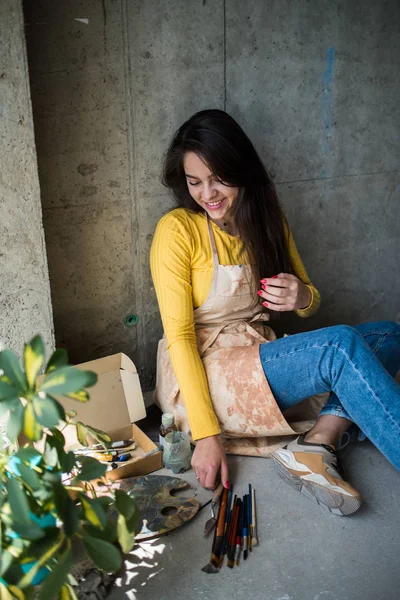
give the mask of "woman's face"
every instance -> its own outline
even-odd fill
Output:
[[[229,218],[229,212],[239,193],[239,188],[227,186],[216,177],[202,159],[195,152],[187,152],[184,157],[184,169],[189,192],[192,197],[199,206],[206,210],[210,217],[217,220],[221,220]]]

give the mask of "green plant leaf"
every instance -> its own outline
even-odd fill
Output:
[[[57,472],[53,472],[49,470],[45,470],[42,476],[42,479],[47,482],[51,484],[55,484],[59,483],[60,479],[59,473]]]
[[[49,360],[46,367],[45,373],[48,374],[57,369],[68,365],[68,352],[64,349],[57,349],[52,355]]]
[[[30,511],[28,501],[24,491],[15,477],[11,477],[8,482],[7,488],[8,490],[8,500],[10,505],[13,521],[22,525],[29,525],[31,521],[29,514]]]
[[[35,384],[36,378],[44,362],[44,345],[41,336],[37,335],[28,343],[24,347],[24,365],[27,382],[30,389],[33,389]]]
[[[78,582],[74,576],[70,573],[68,575],[68,581],[71,586],[78,586]]]
[[[45,530],[40,527],[37,523],[31,520],[28,524],[23,524],[16,522],[13,523],[12,528],[21,538],[28,540],[37,540],[45,536]]]
[[[28,439],[35,442],[40,440],[42,436],[43,430],[42,426],[37,421],[32,402],[28,402],[25,407],[23,425],[23,429],[25,434]]]
[[[48,434],[46,437],[46,444],[45,448],[47,447],[56,450],[59,462],[61,463],[64,459],[65,456],[64,445],[58,435],[59,431],[56,429],[52,429],[52,434]],[[64,438],[61,433],[62,439]],[[57,435],[54,435],[56,431]]]
[[[39,595],[39,600],[51,600],[60,591],[67,579],[68,572],[71,568],[73,560],[71,548],[68,548],[59,559],[56,565],[41,585]]]
[[[28,390],[28,387],[26,377],[20,366],[17,356],[10,350],[7,349],[0,352],[0,368],[4,374],[1,381],[7,381],[15,387],[18,396],[25,396]]]
[[[26,445],[18,450],[14,456],[18,457],[21,461],[25,461],[28,462],[33,459],[39,456],[41,456],[40,452],[33,447],[34,446]]]
[[[92,537],[85,533],[83,535],[83,542],[87,553],[96,566],[108,572],[115,572],[121,567],[122,561],[120,553],[115,546],[101,539]]]
[[[68,410],[70,411],[66,412],[66,416],[70,417],[68,418],[70,419],[75,418],[77,415],[77,411],[73,410]]]
[[[80,402],[87,402],[89,399],[89,395],[87,391],[85,390],[81,390],[79,391],[66,394],[66,396],[72,399],[76,400]]]
[[[79,522],[78,514],[78,510],[74,502],[63,485],[60,482],[54,486],[54,500],[58,516],[63,521],[65,533],[68,537],[72,537],[77,530]]]
[[[82,423],[78,421],[76,424],[77,439],[81,445],[86,446],[87,444],[86,437],[87,439],[87,430],[86,426]]]
[[[142,530],[143,521],[141,518],[140,513],[137,507],[138,506],[135,506],[135,510],[133,514],[129,520],[126,520],[126,524],[129,532],[134,533],[138,533]]]
[[[59,535],[59,531],[57,527],[47,527],[43,529],[44,535],[42,538],[31,542],[24,552],[24,560],[31,562],[39,560],[44,555],[53,547],[56,542]]]
[[[107,513],[110,507],[113,503],[113,498],[110,496],[102,496],[98,497],[98,503],[99,501],[103,508],[103,509],[107,515]],[[100,481],[96,484],[99,485],[104,484],[105,486],[104,482]]]
[[[42,426],[49,428],[55,427],[59,422],[60,416],[56,401],[47,396],[43,398],[39,396],[35,396],[32,401],[35,414],[37,419]]]
[[[100,503],[95,499],[91,499],[86,496],[82,494],[79,494],[79,498],[80,498],[86,519],[94,526],[103,530],[106,524],[107,520],[103,509]]]
[[[118,533],[118,541],[121,547],[123,552],[126,554],[131,550],[134,545],[135,539],[135,533],[128,530],[128,529],[125,517],[121,514],[119,514],[118,519],[117,531]]]
[[[75,367],[70,366],[68,367],[63,367],[52,372],[48,375],[42,383],[40,389],[51,394],[57,394],[61,395],[68,394],[78,391],[84,388],[93,386],[97,381],[97,376],[95,372],[81,370]]]
[[[8,570],[11,565],[12,561],[13,563],[14,558],[10,552],[6,549],[2,547],[2,552],[0,556],[0,577]]]
[[[24,482],[33,490],[38,490],[41,486],[41,481],[37,473],[30,467],[23,463],[18,464],[18,469]]]
[[[112,442],[111,438],[108,434],[103,431],[86,424],[86,427],[90,435],[93,437],[105,447],[107,447],[107,443],[108,444]]]
[[[97,528],[90,524],[85,524],[82,529],[88,534],[93,537],[97,538],[113,543],[117,540],[117,520],[113,518],[108,520],[104,529],[102,530]]]
[[[60,462],[61,462],[61,465],[63,473],[70,473],[75,465],[76,463],[76,458],[74,452],[70,451],[68,453],[64,453],[64,455]]]
[[[9,411],[14,409],[18,402],[20,402],[19,398],[15,397],[13,398],[9,398],[4,400],[0,400],[0,418],[4,416]]]
[[[19,399],[15,404],[14,408],[10,412],[6,433],[10,441],[15,441],[23,427],[24,415],[24,407]]]
[[[48,393],[45,395],[52,400],[55,404],[56,407],[59,414],[59,418],[60,420],[65,422],[66,420],[66,416],[65,411],[63,407],[57,399]]]
[[[7,586],[0,581],[0,596],[1,600],[15,600],[8,588]]]
[[[59,597],[60,600],[78,600],[78,599],[73,588],[70,584],[65,584],[62,588]]]
[[[6,400],[18,397],[18,392],[17,388],[8,381],[6,377],[2,376],[4,377],[0,377],[0,402],[2,402]]]
[[[19,582],[20,590],[30,586],[36,574],[42,566],[47,565],[51,561],[53,557],[57,555],[64,543],[65,537],[63,533],[59,532],[59,538],[54,542],[53,546],[36,561],[29,570],[28,572],[23,575]]]
[[[81,481],[90,481],[102,477],[106,473],[107,466],[102,464],[94,458],[87,456],[82,457],[77,458],[81,464],[81,468],[76,478]]]
[[[47,440],[45,445],[44,454],[43,452],[44,460],[45,462],[48,466],[53,468],[57,466],[59,461],[57,448],[56,447],[52,447],[48,440]]]
[[[136,509],[136,505],[134,500],[123,490],[115,490],[115,501],[117,510],[121,514],[128,520],[132,517]]]
[[[61,431],[57,429],[52,429],[51,433],[53,438],[58,441],[57,442],[62,449],[65,445],[65,438]]]
[[[11,592],[14,599],[16,598],[18,600],[27,600],[26,595],[14,585],[10,585],[9,587],[9,591]]]

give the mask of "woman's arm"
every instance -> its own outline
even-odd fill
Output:
[[[211,402],[206,374],[198,351],[194,324],[191,275],[192,236],[184,215],[169,213],[158,224],[152,245],[150,259],[151,270],[171,360],[185,405],[193,438],[197,440],[202,438],[220,434],[220,427]]]
[[[229,484],[229,476],[225,452],[220,439],[220,427],[211,402],[205,370],[198,351],[194,324],[191,275],[191,264],[192,242],[189,227],[184,217],[169,213],[158,223],[151,250],[151,270],[171,360],[185,405],[193,438],[198,441],[192,459],[192,465],[202,486],[213,489],[215,485],[217,474],[221,470],[221,479],[226,488]]]
[[[309,289],[311,295],[309,305],[304,308],[295,310],[297,315],[304,318],[309,317],[318,311],[320,304],[320,294],[316,287],[312,283],[308,275],[298,251],[291,231],[288,227],[288,240],[287,240],[290,258],[296,275]]]

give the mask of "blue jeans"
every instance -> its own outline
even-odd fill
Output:
[[[400,367],[400,324],[384,321],[364,324],[356,327],[340,325],[293,335],[260,346],[261,363],[277,403],[282,411],[298,403],[311,395],[326,392],[332,392],[320,415],[333,415],[342,417],[354,422],[396,468],[400,471],[400,387],[394,378]]]

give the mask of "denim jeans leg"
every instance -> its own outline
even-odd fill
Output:
[[[356,329],[375,355],[390,374],[395,377],[400,367],[400,328],[398,324],[390,321],[381,321],[362,324],[354,327]],[[346,412],[336,394],[331,393],[327,403],[321,411],[320,415],[332,415],[352,420]],[[363,440],[367,436],[356,428],[351,427],[352,433],[356,439]]]
[[[400,387],[374,354],[356,329],[348,326],[334,326],[310,332],[298,334],[277,340],[260,346],[260,356],[264,371],[279,406],[283,410],[314,394],[330,391],[335,392],[351,421],[357,424],[360,428],[396,468],[400,469]],[[400,333],[400,325],[393,323],[393,335]]]

